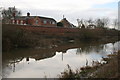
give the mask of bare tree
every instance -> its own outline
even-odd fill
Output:
[[[90,18],[86,21],[90,24],[94,24],[92,23],[94,22],[92,18]]]
[[[96,26],[99,27],[103,27],[104,25],[102,22],[102,20],[98,18],[98,19],[95,20]]]
[[[20,10],[19,10],[14,7],[10,7],[7,9],[3,9],[2,12],[2,19],[3,17],[2,22],[5,23],[10,23],[10,19],[15,18],[18,16],[20,16],[22,14]]]
[[[108,25],[110,20],[108,19],[110,18],[102,18],[102,23],[105,25],[102,27],[107,27]]]
[[[77,19],[78,26],[80,29],[81,24],[80,19]]]
[[[103,19],[98,18],[98,20],[97,18],[95,22],[97,27],[103,28],[107,27],[107,26],[109,23],[109,18],[101,18]]]
[[[22,14],[21,11],[14,7],[10,7],[7,9],[3,9],[2,11],[2,15],[3,19],[10,19],[14,16],[20,16]]]
[[[79,29],[80,28],[85,28],[85,24],[83,23],[85,23],[83,19],[79,20],[81,19],[77,19]]]

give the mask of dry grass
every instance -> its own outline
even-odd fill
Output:
[[[109,58],[109,55],[107,61],[106,59],[107,63],[105,64],[97,70],[98,71],[94,73],[92,77],[97,78],[118,78],[119,74],[118,76],[118,54],[113,54],[115,55],[112,54]]]
[[[120,51],[117,52],[119,53],[116,53],[109,55],[105,58],[102,59],[107,62],[103,64],[103,63],[98,62],[94,62],[94,65],[93,66],[89,66],[81,67],[81,68],[76,70],[76,72],[73,72],[73,71],[69,66],[67,71],[66,69],[60,76],[60,80],[64,80],[66,78],[74,78],[75,80],[75,78],[79,79],[83,78],[87,79],[86,78],[88,79],[89,78],[93,79],[92,78],[94,79],[99,78],[106,78],[110,79],[115,78],[119,78],[120,76],[120,71],[119,73],[120,69],[119,68],[120,64],[119,66],[120,58]]]
[[[57,38],[66,40],[73,38],[71,39],[75,38],[74,39],[76,38],[80,40],[81,41],[86,41],[84,42],[90,41],[94,41],[92,40],[96,41],[97,40],[102,41],[100,40],[106,41],[106,37],[105,37],[106,35],[111,37],[115,39],[116,36],[118,36],[118,31],[116,30],[112,30],[96,29],[75,29],[59,28],[52,28],[54,29],[43,27],[42,28],[38,27],[23,26],[9,25],[3,25],[2,32],[3,49],[4,50],[9,50],[13,48],[20,47],[30,47],[41,46],[38,44],[44,43],[44,41],[42,39],[44,38]],[[47,42],[50,42],[49,41],[51,39],[46,40],[45,45],[46,47]],[[112,40],[110,39],[109,39],[107,40]]]

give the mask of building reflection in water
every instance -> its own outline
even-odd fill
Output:
[[[76,54],[78,55],[80,54],[84,54],[82,53],[88,54],[93,51],[97,53],[99,53],[104,49],[108,50],[106,49],[110,48],[113,50],[111,51],[116,51],[116,47],[115,49],[116,44],[115,43],[113,44],[114,43],[107,44],[103,45],[105,44],[96,44],[98,43],[94,44],[89,44],[91,43],[87,44],[79,43],[80,44],[76,43],[65,43],[67,44],[57,45],[57,47],[49,48],[44,48],[40,49],[42,48],[36,49],[26,49],[16,50],[12,52],[3,53],[3,64],[5,65],[12,64],[13,66],[13,72],[15,72],[16,68],[16,64],[22,61],[24,61],[23,59],[25,59],[25,61],[29,64],[30,64],[30,60],[31,58],[36,60],[37,61],[43,60],[44,59],[51,58],[56,55],[56,52],[62,52],[61,55],[61,60],[64,61],[64,54],[68,53],[66,52],[68,49],[72,49],[77,48]],[[5,67],[4,65],[3,68]],[[23,63],[24,66],[24,62]],[[113,47],[110,47],[111,46]]]
[[[15,72],[15,61],[14,59],[13,66],[13,72]]]
[[[26,57],[26,61],[29,65],[29,57]]]

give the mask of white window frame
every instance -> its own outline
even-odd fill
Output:
[[[35,20],[35,22],[37,25],[39,21],[37,20]]]
[[[13,19],[12,24],[15,24],[15,20],[14,21]]]
[[[17,24],[19,24],[19,20],[17,20]]]
[[[21,20],[21,25],[23,25],[23,20]]]
[[[47,21],[45,20],[42,22],[45,24],[47,24]]]
[[[54,20],[53,22],[52,20],[52,24],[55,24]]]

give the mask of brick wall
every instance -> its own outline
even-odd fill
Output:
[[[35,26],[39,26],[52,27],[56,27],[57,25],[57,23],[55,21],[48,19],[44,19],[37,17],[33,18],[32,18],[28,20],[28,24]],[[55,22],[54,24],[51,22]]]
[[[27,19],[21,19],[23,20],[19,19],[14,19],[16,20],[12,19],[10,23],[10,24],[14,24],[23,25],[27,25],[25,24],[29,25],[38,26],[51,27],[57,27],[57,25],[56,21],[55,21],[51,19],[47,19],[36,17],[31,17]],[[21,21],[22,21],[22,22],[21,23]],[[53,25],[53,23],[54,23],[54,24]]]

